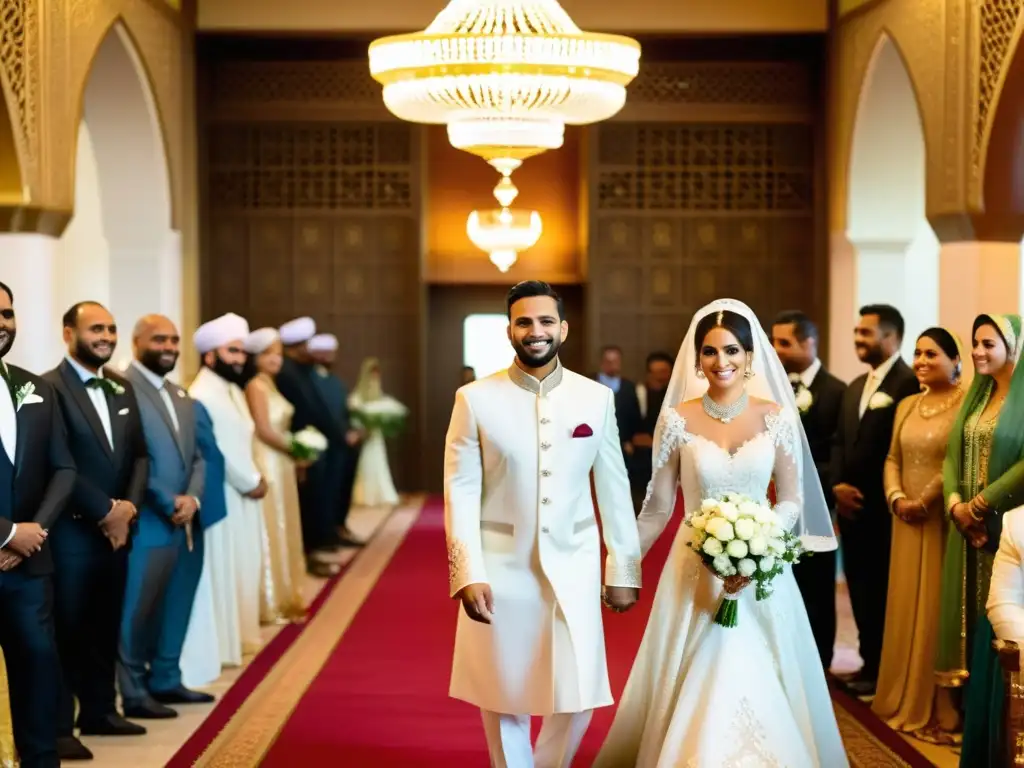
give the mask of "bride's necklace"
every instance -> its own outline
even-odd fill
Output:
[[[729,405],[722,405],[713,400],[708,393],[704,394],[702,400],[703,409],[707,415],[726,424],[730,422],[742,413],[747,407],[749,403],[749,396],[745,390],[738,399]]]

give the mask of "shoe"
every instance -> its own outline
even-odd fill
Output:
[[[849,691],[859,697],[865,697],[872,696],[876,693],[877,685],[877,679],[859,672],[844,682]]]
[[[365,546],[366,542],[358,539],[350,532],[346,530],[342,531],[339,531],[339,542],[341,547],[346,548],[360,548]]]
[[[163,704],[198,704],[211,703],[215,701],[215,697],[210,694],[198,691],[195,691],[179,685],[177,688],[167,691],[151,691],[150,693],[155,700]]]
[[[94,720],[84,720],[80,718],[78,724],[82,736],[140,736],[148,733],[145,727],[129,721],[116,712]]]
[[[88,761],[94,759],[93,753],[77,738],[73,736],[58,736],[57,745],[58,758],[62,761]]]
[[[125,717],[131,719],[170,719],[178,717],[178,713],[175,710],[168,707],[151,698],[147,698],[131,703],[125,703],[123,707]]]

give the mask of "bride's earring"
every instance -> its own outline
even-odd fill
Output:
[[[748,381],[754,377],[754,373],[751,368],[748,367],[745,371],[743,375],[744,379]]]
[[[700,367],[697,367],[695,372],[697,377],[700,379],[704,379],[705,375],[703,371]]]

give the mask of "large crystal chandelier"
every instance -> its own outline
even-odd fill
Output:
[[[556,0],[452,0],[423,32],[379,38],[369,46],[370,74],[383,85],[384,105],[398,118],[417,123],[446,124],[451,145],[486,159],[510,186],[509,175],[527,158],[562,145],[565,125],[581,125],[602,121],[615,115],[625,104],[625,87],[637,75],[641,48],[635,40],[623,36],[582,32]]]
[[[542,233],[542,223],[540,215],[535,211],[516,210],[505,207],[498,210],[474,211],[469,215],[467,222],[467,235],[476,247],[488,253],[491,261],[502,273],[507,272],[516,261],[519,253],[535,245]]]

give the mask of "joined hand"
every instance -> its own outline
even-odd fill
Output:
[[[16,532],[6,547],[22,558],[28,558],[40,551],[49,533],[34,522],[16,523]]]
[[[602,601],[606,607],[617,613],[621,613],[627,611],[638,601],[639,595],[639,589],[631,587],[606,586],[603,591],[602,596]]]

